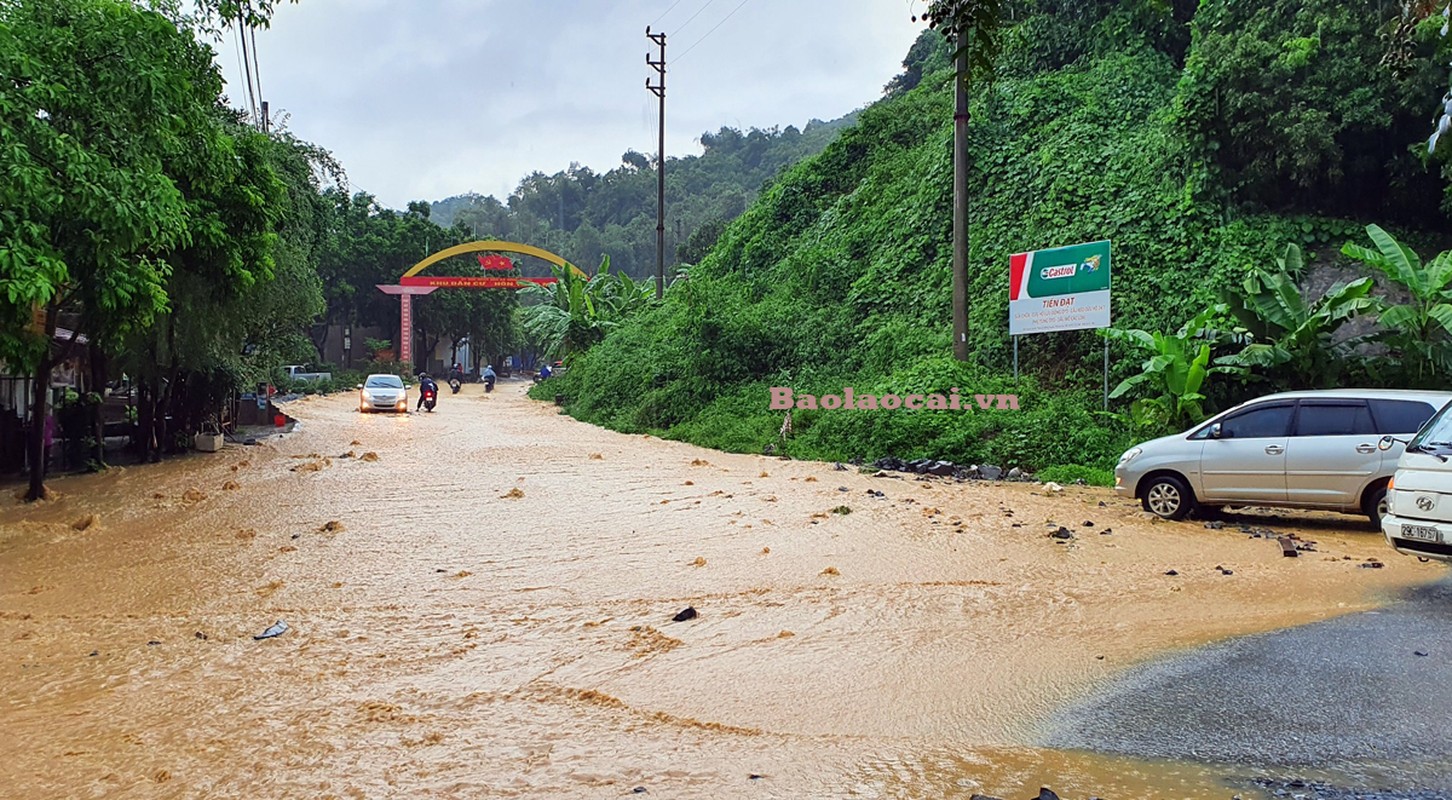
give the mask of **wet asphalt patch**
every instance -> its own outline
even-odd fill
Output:
[[[1043,728],[1041,743],[1049,747],[1095,751],[1142,758],[1223,764],[1232,784],[1273,796],[1326,800],[1452,800],[1452,583],[1451,579],[1410,590],[1387,607],[1301,627],[1239,638],[1199,648],[1134,668],[1115,682],[1054,716]]]

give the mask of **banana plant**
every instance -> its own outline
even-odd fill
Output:
[[[1381,327],[1374,338],[1387,344],[1397,353],[1410,381],[1417,386],[1433,385],[1452,368],[1452,251],[1444,251],[1424,265],[1415,253],[1377,225],[1368,225],[1366,231],[1376,250],[1349,243],[1342,249],[1343,254],[1378,270],[1390,281],[1406,290],[1410,302],[1402,304],[1377,301],[1378,321]]]
[[[1131,403],[1128,415],[1116,415],[1136,428],[1183,429],[1207,418],[1203,407],[1205,383],[1211,374],[1243,375],[1245,371],[1242,367],[1226,365],[1211,366],[1213,347],[1232,338],[1236,334],[1211,327],[1210,322],[1226,313],[1227,307],[1223,303],[1206,308],[1172,334],[1134,329],[1105,329],[1102,334],[1113,341],[1127,342],[1148,355],[1141,367],[1141,372],[1122,381],[1110,394],[1110,398],[1118,398],[1138,389],[1149,393]]]
[[[610,272],[610,259],[606,254],[597,273],[587,278],[568,267],[551,267],[556,282],[548,286],[528,286],[523,289],[526,296],[540,299],[541,303],[521,309],[521,321],[528,336],[541,345],[549,358],[564,358],[589,348],[627,317],[651,303],[651,294],[647,284],[635,282],[627,274]]]
[[[1255,268],[1237,289],[1222,292],[1228,309],[1253,340],[1237,353],[1217,359],[1217,363],[1256,371],[1281,388],[1332,388],[1340,383],[1349,354],[1366,337],[1336,338],[1337,330],[1349,320],[1375,310],[1378,303],[1368,295],[1373,287],[1370,277],[1332,286],[1321,298],[1307,303],[1287,268],[1300,266],[1302,260],[1299,248],[1292,243],[1278,260],[1276,272]]]

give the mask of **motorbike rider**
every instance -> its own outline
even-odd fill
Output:
[[[493,390],[497,376],[492,366],[488,364],[482,374],[482,377],[486,385],[486,393]]]
[[[435,381],[425,372],[420,372],[418,377],[420,384],[420,391],[418,403],[416,407],[416,411],[422,409],[425,401],[425,397],[430,390],[437,399],[438,394],[438,387]]]
[[[545,363],[538,372],[538,376],[540,380],[544,380],[550,378],[553,373],[548,363]]]

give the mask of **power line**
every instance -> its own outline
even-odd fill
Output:
[[[750,0],[742,0],[734,9],[704,35],[675,58],[677,65],[681,59],[693,49],[707,38],[719,28],[747,3]]]
[[[677,28],[676,33],[679,34],[679,32],[687,26],[708,7],[709,7],[714,0],[707,0],[700,9]]]
[[[675,7],[679,5],[682,0],[675,0],[675,2],[671,4],[671,6],[651,23],[652,27],[656,25],[659,21],[669,14]]]

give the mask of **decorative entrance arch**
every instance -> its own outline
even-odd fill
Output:
[[[536,257],[562,268],[567,268],[577,275],[588,280],[588,275],[558,255],[546,250],[525,244],[498,240],[488,240],[465,243],[441,250],[415,264],[402,275],[397,285],[380,284],[376,287],[385,293],[400,296],[400,328],[399,357],[402,362],[412,365],[412,328],[411,297],[417,295],[427,295],[439,288],[518,289],[529,283],[545,285],[557,282],[555,278],[536,278],[480,276],[419,276],[420,272],[435,264],[452,257],[469,253],[484,252],[494,253],[507,252]],[[481,267],[486,270],[499,268],[485,263],[487,259],[481,258]]]

